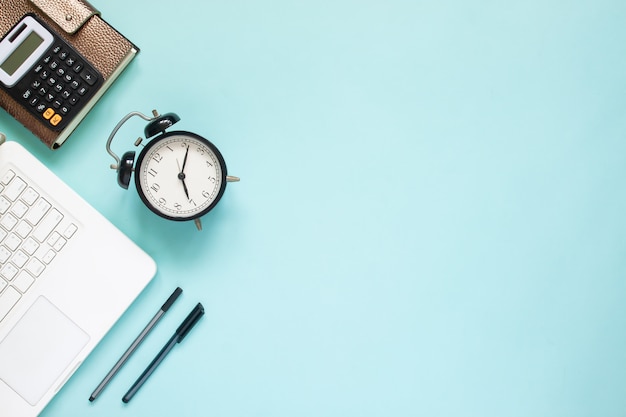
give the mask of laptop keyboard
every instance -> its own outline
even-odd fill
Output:
[[[78,230],[77,224],[58,207],[54,207],[52,200],[34,185],[28,183],[26,177],[20,174],[17,169],[13,168],[0,173],[0,323],[28,290],[32,288],[43,273]]]

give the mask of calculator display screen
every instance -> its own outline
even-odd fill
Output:
[[[39,35],[32,31],[24,40],[7,58],[0,66],[1,69],[5,71],[8,75],[12,75],[37,48],[44,40]]]

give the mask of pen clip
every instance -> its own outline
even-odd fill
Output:
[[[196,306],[178,328],[176,331],[178,338],[177,343],[180,343],[187,334],[193,327],[202,316],[204,313],[204,308],[200,302]]]
[[[161,308],[162,312],[166,312],[176,300],[182,292],[182,289],[178,286],[173,293],[171,295],[166,301]]]

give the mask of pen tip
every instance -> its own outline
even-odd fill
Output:
[[[96,399],[95,398],[94,396],[90,396],[89,399],[90,402],[92,402]]]

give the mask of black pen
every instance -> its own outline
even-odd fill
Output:
[[[177,343],[180,343],[187,334],[194,326],[204,313],[204,309],[201,303],[198,303],[195,307],[182,323],[177,329],[171,338],[156,356],[141,375],[124,396],[121,400],[125,403],[128,403],[153,372]]]
[[[157,323],[182,292],[181,288],[177,287],[148,324],[146,326],[143,330],[131,344],[124,354],[122,355],[118,361],[104,378],[91,395],[88,401],[94,401],[110,381],[117,373],[132,354],[146,337],[151,330],[155,327]]]

